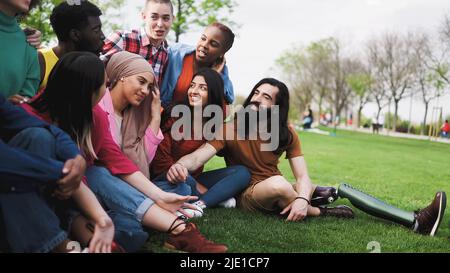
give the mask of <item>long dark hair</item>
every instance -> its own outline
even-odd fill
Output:
[[[205,80],[208,87],[208,101],[206,106],[211,105],[215,105],[222,106],[224,99],[224,82],[220,74],[216,71],[210,68],[202,68],[197,71],[193,77],[193,80],[197,76],[202,76]]]
[[[269,84],[272,86],[277,87],[279,91],[275,97],[275,105],[279,105],[279,144],[278,149],[273,152],[276,154],[281,154],[285,151],[287,146],[292,142],[293,137],[289,129],[288,124],[289,102],[289,91],[286,85],[282,82],[276,79],[272,78],[264,78],[255,85],[250,94],[245,101],[243,107],[246,108],[250,103],[253,96],[255,92],[261,85],[265,84]],[[249,125],[246,124],[247,129]],[[269,118],[269,122],[272,122]],[[270,123],[269,128],[270,130]]]
[[[203,106],[205,107],[209,105],[215,105],[223,107],[225,101],[224,94],[224,82],[220,74],[216,71],[210,68],[201,68],[193,76],[192,80],[197,76],[202,76],[207,84],[208,90],[208,96],[207,105]],[[165,111],[162,119],[163,128],[163,132],[171,129],[164,126],[167,120],[171,118],[171,112],[172,108],[177,105],[173,105]],[[186,92],[186,97],[183,103],[191,108],[188,101],[187,90]],[[215,117],[213,116],[203,121],[206,122]]]
[[[72,52],[63,56],[57,63],[50,74],[47,86],[42,94],[35,101],[31,102],[31,106],[42,113],[48,112],[52,121],[56,122],[59,127],[70,135],[84,153],[96,158],[92,145],[91,138],[91,129],[93,122],[92,109],[93,107],[92,102],[94,97],[98,95],[100,87],[104,84],[105,76],[105,71],[104,66],[100,59],[94,54],[87,52]]]

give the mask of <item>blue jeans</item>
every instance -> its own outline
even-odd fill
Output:
[[[166,180],[166,172],[153,179],[153,183],[166,192],[174,192],[183,195],[190,195],[197,196],[209,207],[213,207],[221,202],[233,197],[243,191],[248,185],[250,181],[251,175],[247,168],[241,165],[237,165],[202,173],[197,179],[189,175],[184,183],[174,184],[171,183]],[[197,189],[197,182],[205,186],[208,190],[204,195],[200,194]]]
[[[126,182],[111,174],[106,168],[97,166],[92,166],[87,169],[86,174],[88,181],[89,187],[94,193],[107,210],[108,214],[112,219],[115,226],[115,240],[128,252],[134,252],[140,249],[144,244],[148,238],[148,233],[144,231],[142,224],[142,220],[145,214],[154,203],[152,200]]]
[[[167,172],[165,172],[153,179],[152,182],[163,191],[168,192],[175,193],[183,196],[187,196],[192,194],[191,185],[195,185],[196,181],[193,177],[189,175],[187,179],[186,183],[177,183],[179,184],[170,183],[166,178],[166,176]]]
[[[60,220],[49,204],[52,202],[48,196],[37,190],[36,192],[22,193],[0,193],[0,206],[2,230],[0,234],[1,239],[6,245],[7,251],[14,252],[49,252],[64,241],[67,237],[67,232],[60,228]],[[41,156],[56,159],[55,150],[56,143],[52,134],[45,129],[41,128],[29,128],[22,131],[12,138],[8,144],[13,147],[17,147]]]
[[[193,195],[197,195],[208,207],[213,207],[223,201],[235,196],[244,190],[248,185],[250,181],[251,175],[247,168],[241,165],[228,166],[229,167],[202,173],[197,179],[199,183],[206,187],[209,190],[203,195],[199,194],[195,187],[192,187]]]

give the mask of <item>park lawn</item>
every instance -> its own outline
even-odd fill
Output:
[[[411,211],[427,206],[432,200],[436,191],[443,190],[450,196],[450,145],[425,141],[394,138],[338,130],[337,136],[327,136],[306,132],[299,132],[303,150],[307,163],[310,176],[314,184],[336,186],[345,181],[355,187],[400,208]],[[355,219],[347,220],[331,218],[309,218],[302,222],[288,223],[278,217],[246,212],[239,209],[208,209],[202,218],[193,220],[208,239],[227,244],[230,252],[246,253],[265,252],[273,253],[286,252],[323,252],[327,253],[344,252],[369,252],[368,243],[374,241],[380,244],[381,252],[450,252],[450,208],[446,209],[445,216],[435,237],[419,235],[401,226],[375,218],[355,209]],[[169,252],[161,247],[165,235],[158,233],[151,233],[151,239],[142,251],[161,252]],[[285,177],[290,181],[294,181],[288,162],[283,156],[279,167]],[[223,159],[216,157],[206,165],[206,170],[220,168],[225,166]],[[335,203],[351,205],[348,200],[341,199]]]

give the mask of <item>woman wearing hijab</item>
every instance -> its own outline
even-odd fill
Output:
[[[126,51],[122,51],[112,56],[106,68],[106,72],[110,81],[109,86],[109,92],[106,92],[99,104],[102,109],[108,114],[110,129],[113,139],[127,156],[137,165],[142,173],[148,178],[150,178],[149,167],[150,163],[154,157],[158,146],[163,139],[163,135],[160,129],[161,113],[161,106],[160,93],[157,84],[155,75],[151,66],[143,57]],[[191,191],[190,187],[185,184],[180,184],[175,187],[164,187],[165,191],[173,192],[183,195],[190,195]]]

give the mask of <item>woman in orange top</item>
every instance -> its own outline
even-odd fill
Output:
[[[161,87],[161,98],[163,106],[167,109],[168,105],[176,105],[185,102],[188,90],[194,75],[201,68],[209,67],[220,73],[224,82],[224,103],[231,104],[234,99],[234,93],[232,84],[228,76],[228,69],[226,65],[224,56],[231,48],[233,44],[235,35],[228,27],[220,23],[213,23],[205,29],[196,47],[183,44],[175,44],[169,48],[169,59],[168,64]]]

